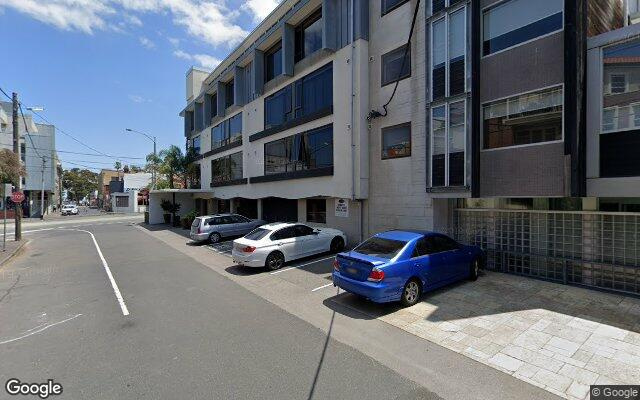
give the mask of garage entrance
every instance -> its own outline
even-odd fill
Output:
[[[298,201],[294,199],[288,199],[273,197],[262,199],[263,209],[263,219],[268,222],[298,222]]]
[[[235,198],[236,209],[236,213],[252,219],[258,219],[258,209],[257,200],[251,199],[239,198]]]

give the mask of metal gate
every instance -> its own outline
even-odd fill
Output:
[[[528,276],[562,283],[578,285],[640,295],[640,214],[630,213],[526,211],[467,209],[455,209],[454,214],[454,235],[459,241],[480,246],[487,252],[487,269]]]

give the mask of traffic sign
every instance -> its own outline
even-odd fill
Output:
[[[19,191],[18,191],[11,193],[11,198],[12,202],[17,203],[21,203],[25,198],[24,193]]]

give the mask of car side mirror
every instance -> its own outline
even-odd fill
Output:
[[[311,233],[314,235],[319,235],[320,231],[319,230],[315,230]]]

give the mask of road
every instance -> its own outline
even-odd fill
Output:
[[[369,321],[333,313],[325,331],[265,299],[213,269],[202,256],[200,261],[140,230],[128,216],[98,221],[87,219],[81,224],[57,223],[34,228],[24,236],[30,240],[24,252],[0,270],[0,383],[16,377],[23,382],[40,383],[52,379],[64,387],[63,395],[51,398],[86,399],[146,398],[153,399],[362,399],[548,398],[542,390],[375,320]],[[309,281],[302,275],[318,268],[313,260],[276,276],[259,272],[255,277],[299,284],[302,292],[311,294],[321,278],[313,273]],[[200,246],[187,249],[223,259],[224,247],[213,250]],[[331,311],[320,302],[313,305],[301,302],[298,308],[318,316],[313,307]],[[346,345],[334,338],[343,338],[345,330],[357,345]],[[374,355],[399,360],[383,364]],[[0,388],[0,399],[7,394]]]

